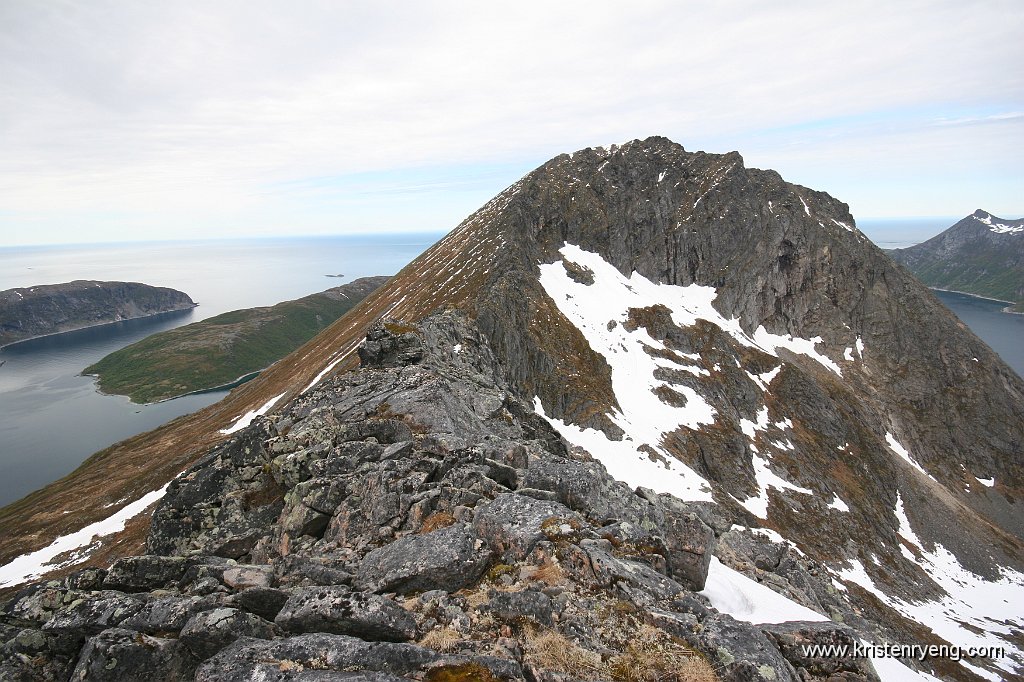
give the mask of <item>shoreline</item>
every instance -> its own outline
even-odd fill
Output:
[[[229,391],[254,379],[267,368],[266,367],[242,375],[228,382],[214,386],[195,390],[150,402],[138,403],[132,400],[130,396],[120,393],[108,393],[101,390],[98,384],[99,374],[81,373],[77,376],[90,377],[96,385],[95,392],[106,397],[125,397],[131,404],[143,407],[159,404],[194,395],[200,395],[223,390]]]
[[[994,298],[957,290],[947,289],[936,287],[928,287],[933,291],[940,291],[946,293],[953,293],[991,302],[1007,304],[1000,312],[1017,315],[1024,315],[1024,312],[1013,311],[1009,309],[1013,306],[1018,304],[1017,302]]]
[[[23,343],[31,341],[64,334],[111,325],[133,320],[145,319],[167,314],[187,311],[192,310],[199,306],[199,303],[194,303],[190,306],[173,309],[142,315],[86,325],[80,327],[42,334],[12,341],[4,344],[0,344],[0,350]]]

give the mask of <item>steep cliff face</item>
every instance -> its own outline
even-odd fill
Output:
[[[1010,220],[999,218],[979,209],[936,236],[912,247],[892,250],[889,255],[914,273],[921,281],[930,286],[983,296],[1020,304],[1024,301],[1024,219]]]
[[[166,312],[189,309],[196,305],[185,293],[168,288],[128,282],[105,282],[78,280],[68,283],[12,289],[0,292],[0,346],[30,338]]]
[[[370,384],[345,378],[361,356],[392,352],[398,365],[417,366],[416,352],[388,338],[420,333],[430,351],[446,339],[413,327],[439,310],[454,309],[464,316],[466,342],[488,349],[474,361],[480,374],[514,405],[532,407],[548,424],[540,461],[574,451],[642,498],[675,499],[714,533],[712,570],[719,565],[780,593],[812,614],[853,625],[858,637],[873,642],[1006,646],[1008,657],[960,664],[931,659],[925,665],[949,680],[1020,673],[1020,604],[1024,594],[1019,498],[1024,437],[1024,383],[911,276],[859,233],[845,205],[824,194],[784,182],[775,172],[745,168],[739,155],[692,153],[660,137],[608,149],[591,149],[555,158],[501,193],[330,328],[216,407],[102,458],[95,467],[174,447],[180,471],[182,432],[205,446],[270,412],[309,418],[303,405],[347,404],[359,395],[359,409],[334,419],[417,416],[405,399],[370,404],[372,397],[429,384],[412,371]],[[405,469],[431,455],[420,446],[372,486],[346,483],[340,496],[269,481],[279,455],[270,442],[280,434],[267,431],[235,456],[216,451],[174,485],[149,539],[151,551],[174,554],[194,552],[272,563],[292,551],[318,553],[334,542],[348,571],[376,544],[414,532],[402,496],[424,490],[389,493],[424,474]],[[525,497],[524,487],[557,494],[576,480],[564,475],[553,484],[522,484],[530,469],[506,462],[489,479]],[[725,588],[708,593],[710,605],[749,622],[766,622],[756,604],[772,596],[730,602]],[[307,422],[302,449],[338,447],[338,424]],[[382,537],[366,541],[378,501],[394,512]],[[599,527],[626,519],[621,509],[583,512],[562,500]],[[446,409],[461,410],[444,391],[425,392]],[[531,426],[533,435],[492,432],[503,440],[537,440],[540,427]],[[438,416],[425,432],[459,432]],[[332,474],[344,477],[365,464],[359,456]],[[674,580],[671,550],[655,570]],[[366,332],[383,316],[397,321],[383,331]],[[514,423],[538,424],[507,407]],[[369,506],[348,509],[353,494]],[[648,531],[668,545],[665,529]],[[735,679],[759,679],[745,668]],[[480,410],[493,402],[480,390]],[[700,619],[686,631],[703,631]]]

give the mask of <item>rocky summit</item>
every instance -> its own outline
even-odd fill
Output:
[[[323,333],[214,407],[97,458],[86,467],[93,479],[137,450],[154,463],[181,462],[189,442],[207,443],[158,502],[142,554],[27,587],[6,606],[5,673],[28,679],[67,675],[74,679],[332,679],[721,680],[1010,679],[1024,671],[1024,559],[1020,499],[1024,432],[1024,382],[916,281],[860,233],[845,203],[746,166],[739,155],[692,152],[662,137],[556,157],[504,191]],[[900,656],[866,658],[806,644],[899,646]],[[914,646],[946,653],[918,656]]]

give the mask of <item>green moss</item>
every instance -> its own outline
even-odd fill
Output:
[[[426,682],[500,682],[498,678],[485,667],[476,663],[466,663],[458,665],[449,665],[431,669],[424,678]]]

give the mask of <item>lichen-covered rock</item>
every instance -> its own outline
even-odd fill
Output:
[[[355,581],[357,588],[377,592],[396,592],[404,594],[412,592],[439,589],[454,591],[477,581],[486,569],[492,553],[468,526],[457,524],[429,533],[404,537],[370,552],[360,562]]]
[[[283,629],[293,633],[322,632],[355,636],[366,640],[401,642],[415,639],[417,632],[415,620],[408,612],[391,599],[374,594],[355,592],[347,587],[308,587],[295,590],[276,617],[275,622]]]
[[[117,626],[127,619],[135,615],[142,609],[144,602],[135,596],[113,591],[105,591],[91,594],[56,611],[47,623],[43,624],[43,629],[58,632],[81,632],[89,635],[96,634],[109,628]]]
[[[271,588],[252,587],[243,590],[232,596],[228,604],[236,605],[269,621],[273,621],[288,599],[290,594],[282,590]]]
[[[301,670],[360,672],[381,672],[401,676],[422,672],[431,665],[445,659],[441,654],[415,645],[380,642],[369,642],[353,637],[337,634],[314,633],[267,641],[241,638],[202,665],[196,673],[196,682],[240,682],[263,678],[276,679],[294,679]]]
[[[547,538],[545,529],[572,521],[582,525],[580,517],[561,503],[540,500],[517,494],[501,494],[488,504],[477,508],[473,521],[473,527],[477,535],[487,543],[501,561],[508,562],[521,560],[527,556],[538,542]]]
[[[77,664],[70,678],[72,682],[122,682],[126,680],[144,680],[148,682],[175,682],[191,679],[198,662],[179,640],[148,636],[131,630],[113,628],[106,630],[88,640],[83,648]]]
[[[810,655],[811,647],[819,646],[823,648],[834,647],[833,652],[845,647],[849,652],[853,650],[857,637],[850,628],[830,622],[808,622],[796,621],[777,624],[762,625],[761,629],[775,644],[797,671],[801,680],[833,680],[840,679],[851,682],[878,682],[878,677],[870,660],[863,657]]]
[[[240,637],[249,637],[268,639],[274,636],[278,631],[273,624],[256,615],[228,607],[221,607],[199,613],[192,617],[180,632],[180,641],[200,660],[207,659]]]
[[[109,567],[103,582],[103,589],[125,592],[140,592],[165,587],[180,580],[192,563],[184,557],[145,555],[120,558]]]
[[[716,614],[704,619],[699,630],[684,638],[708,657],[715,667],[722,682],[796,682],[800,679],[790,663],[785,659],[773,642],[756,626],[741,622],[725,614]]]

